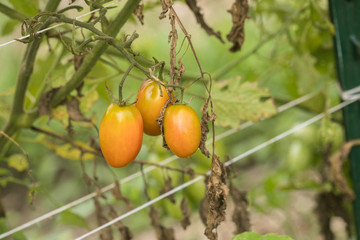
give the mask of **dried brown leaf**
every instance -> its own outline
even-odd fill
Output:
[[[118,221],[114,223],[114,225],[119,231],[121,235],[122,239],[123,240],[130,240],[134,237],[133,236],[129,228],[125,225],[124,225],[122,221]],[[109,214],[112,219],[114,219],[118,217],[118,216],[114,208],[110,206],[110,212]]]
[[[81,54],[79,55],[74,55],[73,61],[74,63],[74,69],[77,71],[80,67],[83,61],[85,55]]]
[[[171,99],[167,101],[164,105],[161,110],[160,115],[156,120],[159,127],[161,131],[162,139],[163,137],[163,142],[162,146],[168,150],[170,150],[170,148],[168,146],[164,137],[164,133],[163,122],[165,111],[168,105],[170,104],[171,100]]]
[[[79,100],[75,97],[72,97],[71,99],[66,102],[67,111],[69,115],[69,118],[74,121],[80,121],[91,122],[91,120],[87,118],[81,113],[80,108],[79,109],[80,104]]]
[[[343,165],[351,150],[355,145],[360,145],[360,139],[356,139],[358,140],[353,140],[348,142],[344,144],[340,150],[332,155],[330,158],[330,179],[331,181],[339,192],[345,196],[345,197],[348,201],[352,201],[355,197],[353,190],[350,188],[345,176],[344,177],[343,169]]]
[[[175,240],[174,229],[170,228],[167,228],[162,225],[160,219],[156,210],[152,205],[150,208],[149,216],[151,220],[151,223],[155,230],[156,234],[158,240]]]
[[[49,115],[51,119],[51,109],[50,103],[52,98],[59,89],[60,88],[54,88],[46,92],[41,96],[38,106],[38,108],[40,116],[45,115]]]
[[[209,98],[205,103],[203,107],[202,113],[201,124],[201,139],[199,148],[203,154],[209,158],[210,157],[210,153],[206,147],[206,145],[207,135],[209,131],[209,127],[208,124],[210,120],[210,117],[208,109],[209,102]]]
[[[160,13],[159,19],[162,19],[166,17],[166,13],[167,13],[169,9],[173,4],[172,0],[161,0],[162,10],[161,15]]]
[[[335,236],[330,226],[331,221],[332,217],[339,217],[345,221],[346,225],[346,229],[349,239],[351,235],[351,225],[352,227],[351,218],[348,209],[344,203],[345,199],[343,195],[336,195],[331,192],[320,192],[316,198],[316,203],[315,212],[318,218],[320,226],[320,230],[325,240],[335,240]]]
[[[224,42],[222,38],[220,32],[216,32],[206,23],[203,15],[201,12],[200,6],[199,8],[197,5],[197,1],[195,0],[186,0],[186,3],[194,14],[198,23],[199,23],[202,28],[206,31],[209,36],[213,35],[219,39],[223,44]]]
[[[233,45],[230,49],[231,53],[232,52],[240,51],[244,41],[245,37],[245,30],[244,32],[245,21],[248,15],[248,0],[235,0],[231,8],[231,9],[227,11],[232,15],[232,20],[233,24],[232,28],[230,32],[227,36],[228,41],[232,42],[234,44]]]
[[[165,178],[164,179],[164,187],[160,192],[160,194],[163,194],[171,190],[172,188],[173,190],[172,181],[171,177],[167,177]],[[172,203],[176,203],[175,198],[173,194],[167,197]]]
[[[97,196],[94,199],[95,208],[95,212],[98,225],[100,226],[107,223],[108,221],[107,217],[103,214],[103,210]],[[100,231],[100,239],[103,240],[112,240],[113,238],[113,236],[112,231],[110,227],[107,227]]]
[[[177,54],[176,49],[178,38],[178,36],[176,28],[176,23],[175,16],[171,11],[169,15],[169,16],[172,29],[170,33],[169,34],[168,41],[170,42],[171,40],[170,55],[170,84],[174,84],[175,83],[176,65],[176,56]]]
[[[182,56],[178,61],[178,68],[177,66],[178,73],[177,71],[176,81],[175,81],[178,86],[180,81],[180,80],[185,71],[185,66],[182,62]]]
[[[191,211],[188,206],[188,200],[187,198],[183,198],[181,202],[180,208],[182,213],[183,217],[181,221],[181,226],[182,226],[184,230],[190,225],[191,225],[190,218]]]
[[[218,238],[216,230],[220,223],[225,220],[226,200],[229,190],[226,184],[226,172],[225,168],[223,164],[218,156],[214,154],[212,158],[212,162],[211,171],[207,185],[206,193],[209,204],[207,214],[205,233],[209,240],[217,240]]]
[[[205,195],[203,199],[202,199],[200,203],[199,214],[203,224],[206,226],[206,221],[208,212],[209,204],[207,197],[207,195]]]
[[[120,201],[122,201],[126,204],[129,209],[133,209],[134,207],[132,203],[130,202],[129,198],[125,197],[121,192],[120,184],[119,181],[115,181],[115,186],[112,191],[114,198]]]
[[[143,12],[144,4],[140,4],[135,8],[134,13],[142,25],[144,25],[144,17]]]
[[[235,230],[234,234],[239,234],[243,232],[250,231],[250,221],[248,209],[247,192],[238,190],[232,183],[230,186],[230,194],[232,198],[235,208],[232,217],[232,219],[236,226],[236,230]]]

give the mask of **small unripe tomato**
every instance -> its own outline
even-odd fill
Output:
[[[125,166],[135,159],[141,149],[143,136],[143,123],[141,115],[137,108],[133,105],[125,106],[119,106],[115,104],[110,104],[107,109],[101,121],[99,129],[99,138],[101,150],[105,159],[108,163],[110,165],[117,168]]]
[[[160,135],[161,131],[158,125],[156,120],[160,115],[163,105],[169,100],[169,96],[165,87],[161,85],[161,92],[160,91],[159,84],[152,80],[147,80],[141,87],[138,93],[137,97],[137,101],[135,105],[139,110],[141,114],[143,119],[143,123],[144,131],[147,135],[154,136]],[[162,97],[161,95],[162,91]]]
[[[172,105],[166,108],[163,121],[164,133],[164,137],[167,144],[171,151],[179,157],[185,158],[189,158],[193,153],[195,153],[200,144],[201,136],[201,128],[199,118],[197,114],[190,106],[184,105]]]

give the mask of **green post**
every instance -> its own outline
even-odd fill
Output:
[[[360,0],[329,0],[330,13],[336,32],[334,40],[337,69],[338,76],[341,86],[344,91],[356,87],[360,85]],[[353,148],[350,154],[351,168],[351,174],[354,190],[356,197],[354,201],[354,214],[357,239],[360,240],[360,147],[358,146]],[[360,138],[360,102],[358,101],[343,109],[344,122],[346,135],[347,140],[358,139]]]

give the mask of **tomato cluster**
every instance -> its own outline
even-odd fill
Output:
[[[161,134],[161,130],[157,123],[157,118],[161,115],[161,111],[164,106],[170,99],[169,94],[165,87],[151,80],[147,80],[141,87],[137,96],[137,101],[135,105],[123,106],[119,106],[115,104],[110,104],[106,110],[100,124],[99,133],[100,146],[104,157],[109,164],[114,167],[121,167],[125,166],[135,159],[141,149],[143,133],[152,136],[156,136]],[[178,156],[184,158],[188,158],[196,151],[200,144],[201,134],[200,122],[196,112],[190,106],[172,103],[166,107],[163,120],[163,132],[166,143],[172,152]]]

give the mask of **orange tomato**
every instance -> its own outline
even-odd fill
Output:
[[[143,120],[144,131],[147,135],[154,136],[160,135],[161,131],[157,123],[156,119],[160,116],[161,110],[165,103],[169,100],[169,96],[167,91],[165,87],[161,85],[161,92],[160,91],[159,84],[152,80],[147,80],[141,87],[138,93],[137,97],[137,101],[135,105],[139,110],[142,116]],[[162,91],[162,97],[161,95]]]
[[[167,144],[171,151],[178,156],[184,158],[189,158],[192,154],[196,152],[200,144],[201,136],[201,129],[200,122],[199,118],[197,114],[190,106],[184,105],[172,105],[167,107],[165,111],[163,123],[164,129],[164,137]]]
[[[125,106],[119,106],[115,104],[110,104],[107,109],[101,121],[99,129],[99,138],[101,150],[105,159],[108,163],[110,165],[117,168],[125,166],[135,159],[141,148],[143,136],[143,123],[141,115],[137,108],[133,105]]]

